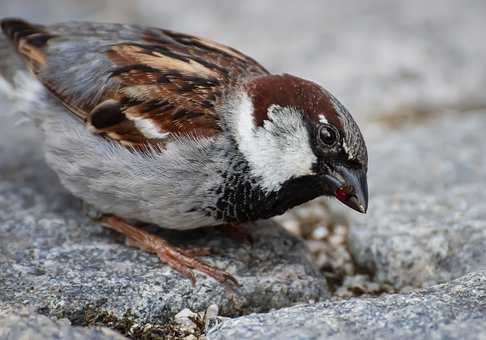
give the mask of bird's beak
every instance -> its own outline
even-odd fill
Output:
[[[368,192],[366,170],[364,169],[356,169],[350,168],[340,165],[334,167],[334,173],[331,175],[327,174],[324,176],[326,184],[327,184],[334,194],[336,198],[349,207],[361,213],[366,213],[368,204]]]

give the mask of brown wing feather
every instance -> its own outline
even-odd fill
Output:
[[[229,47],[202,38],[160,29],[113,24],[71,23],[45,27],[28,23],[18,19],[4,19],[2,23],[2,29],[26,60],[29,67],[52,93],[59,98],[68,109],[86,121],[91,130],[127,145],[159,144],[178,134],[213,135],[219,130],[218,117],[216,108],[221,97],[244,81],[268,73],[262,66],[252,59]]]

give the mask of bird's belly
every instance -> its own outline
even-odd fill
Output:
[[[184,230],[217,225],[223,223],[204,213],[197,205],[204,200],[197,188],[196,176],[191,171],[174,167],[174,160],[151,158],[132,152],[121,146],[112,144],[101,137],[90,133],[81,121],[62,112],[62,115],[52,119],[47,118],[42,124],[45,140],[45,156],[49,165],[58,175],[62,184],[73,194],[86,202],[102,213],[113,214],[126,219],[136,220],[155,224],[168,229]]]
[[[126,187],[119,186],[111,180],[110,175],[106,176],[95,169],[90,169],[83,166],[78,166],[72,162],[69,169],[77,173],[66,173],[65,169],[57,167],[50,162],[48,163],[58,175],[63,186],[73,194],[92,206],[100,212],[106,214],[113,214],[122,218],[155,224],[163,228],[179,230],[185,230],[217,225],[222,223],[209,216],[207,216],[198,210],[191,209],[185,196],[173,193],[162,196],[161,190],[153,190],[145,187],[142,182],[138,191],[136,182],[131,184],[133,190],[125,191]],[[134,191],[138,193],[137,196],[133,195]],[[46,153],[46,158],[50,157]]]

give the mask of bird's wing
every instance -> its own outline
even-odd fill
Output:
[[[77,22],[48,26],[34,25],[19,19],[6,19],[1,22],[1,27],[23,57],[31,70],[46,87],[73,113],[86,122],[87,126],[94,131],[125,145],[140,145],[163,144],[173,136],[187,133],[202,136],[212,136],[220,129],[216,107],[219,99],[229,90],[241,85],[244,80],[267,74],[266,70],[254,60],[231,48],[202,38],[160,29],[129,25],[111,24],[100,24]]]

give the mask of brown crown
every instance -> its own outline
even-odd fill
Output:
[[[278,105],[284,107],[292,107],[297,109],[313,121],[319,121],[319,115],[323,115],[329,122],[338,128],[342,127],[334,106],[328,93],[315,83],[287,74],[273,75],[263,76],[250,81],[247,85],[247,90],[252,100],[254,108],[254,118],[256,126],[261,126],[264,120],[268,120],[268,107],[272,105]]]

